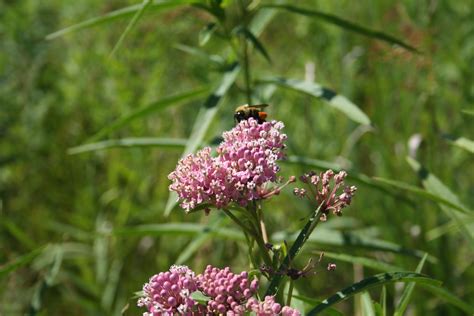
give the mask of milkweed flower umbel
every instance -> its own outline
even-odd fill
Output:
[[[279,303],[275,302],[274,296],[266,296],[264,301],[259,301],[255,298],[251,298],[247,303],[247,310],[253,312],[258,316],[279,316],[277,315],[286,316],[299,316],[302,314],[297,310],[287,306],[282,307]]]
[[[151,277],[148,283],[143,286],[143,295],[138,301],[138,306],[147,308],[148,312],[144,312],[143,316],[170,315],[193,315],[192,311],[197,304],[190,296],[193,292],[197,290],[197,285],[194,272],[185,266],[172,266],[169,271],[160,273]]]
[[[248,273],[244,271],[239,274],[232,273],[229,267],[221,269],[208,265],[203,273],[197,277],[198,281],[198,285],[203,294],[211,298],[210,299],[207,304],[207,306],[209,313],[224,314],[231,311],[230,315],[243,315],[246,309],[244,304],[248,301],[247,300],[256,294],[259,285],[257,279],[249,280]]]
[[[254,118],[242,121],[231,130],[223,133],[224,141],[217,147],[217,157],[211,157],[211,150],[208,146],[195,154],[188,155],[179,161],[177,167],[168,177],[172,182],[169,189],[176,192],[180,201],[180,206],[188,211],[203,203],[208,203],[218,208],[224,208],[233,202],[237,203],[242,206],[246,206],[250,201],[264,198],[268,192],[264,186],[268,183],[276,182],[279,169],[277,161],[284,158],[285,141],[287,136],[280,131],[284,126],[283,122],[273,121],[259,124]]]

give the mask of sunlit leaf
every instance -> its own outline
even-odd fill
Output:
[[[395,282],[412,282],[428,284],[435,286],[438,286],[442,283],[425,275],[413,272],[393,272],[389,273],[384,273],[375,275],[367,278],[337,292],[337,293],[325,300],[320,304],[314,307],[307,315],[310,316],[319,314],[327,308],[333,305],[349,298],[360,292],[366,291],[373,287]]]
[[[360,295],[361,307],[362,311],[361,315],[368,316],[375,316],[375,307],[370,294],[366,291]]]
[[[128,33],[132,30],[148,7],[149,7],[153,0],[143,0],[143,2],[141,5],[140,9],[136,11],[126,28],[119,38],[112,50],[110,54],[110,56],[114,55],[115,53],[121,45]]]
[[[382,261],[364,257],[360,257],[342,253],[336,253],[324,251],[324,256],[330,258],[350,263],[354,264],[358,264],[368,268],[385,272],[390,272],[403,270],[402,268],[383,262]]]
[[[179,50],[194,56],[198,57],[203,58],[219,66],[223,66],[225,61],[224,60],[221,56],[213,54],[209,54],[206,52],[198,48],[185,45],[181,44],[177,44],[173,46]]]
[[[449,201],[453,204],[460,205],[465,209],[466,208],[461,202],[457,195],[455,194],[446,186],[433,174],[431,173],[425,168],[417,161],[410,157],[406,157],[407,161],[412,168],[417,174],[426,190],[432,194],[440,196]],[[465,214],[461,213],[458,211],[443,204],[439,204],[440,208],[452,219],[458,224],[460,228],[462,233],[470,240],[469,244],[474,247],[474,238],[471,231],[464,220]]]
[[[285,4],[270,4],[261,6],[264,8],[268,8],[281,9],[294,13],[316,18],[328,23],[338,26],[349,31],[364,35],[373,38],[384,41],[391,44],[395,44],[400,46],[410,51],[417,52],[417,49],[401,40],[393,36],[380,31],[374,30],[354,23],[331,14],[325,13],[320,11],[307,9]]]
[[[330,105],[344,114],[350,119],[360,124],[369,125],[371,122],[367,115],[362,111],[353,103],[345,97],[335,92],[316,83],[312,82],[294,79],[282,78],[266,78],[258,81],[264,83],[277,84],[277,85],[307,94],[326,101]]]
[[[98,132],[94,135],[88,139],[88,142],[92,142],[97,140],[109,134],[114,131],[119,129],[133,121],[140,118],[146,117],[155,112],[160,111],[172,105],[179,104],[184,101],[187,101],[193,99],[202,95],[208,91],[208,88],[200,88],[188,92],[182,93],[164,98],[150,103],[135,110],[123,116],[116,120],[112,123],[104,127]]]
[[[74,25],[65,28],[50,34],[46,36],[46,39],[50,40],[67,34],[73,32],[88,28],[113,21],[131,16],[143,8],[142,4],[136,4],[112,11],[108,13],[98,17],[92,18]],[[147,11],[158,11],[182,5],[194,3],[199,2],[198,0],[173,0],[167,1],[153,0],[149,6]]]
[[[412,296],[416,283],[411,282],[406,284],[399,303],[394,313],[394,316],[403,316],[406,309],[407,308]],[[415,272],[420,273],[421,273],[422,269],[427,258],[427,254],[425,254],[425,255],[420,261],[415,271]]]
[[[263,45],[255,35],[248,29],[243,27],[240,27],[236,29],[236,33],[241,35],[245,37],[246,40],[253,44],[253,45],[258,52],[266,59],[268,63],[272,64],[271,58],[267,51]]]
[[[43,246],[41,247],[36,249],[28,253],[23,255],[16,258],[10,262],[1,265],[0,268],[0,278],[4,277],[10,273],[28,264],[40,254],[41,254],[45,247]]]
[[[376,177],[375,176],[374,180],[378,182],[386,184],[406,191],[428,199],[437,202],[441,203],[454,208],[462,212],[467,213],[472,212],[463,205],[459,203],[453,203],[454,200],[449,200],[440,195],[433,194],[428,191],[412,185],[399,181],[388,179]]]
[[[112,148],[127,147],[154,147],[172,149],[183,149],[187,143],[187,139],[159,138],[148,138],[144,137],[142,138],[132,138],[114,139],[102,141],[100,142],[87,144],[71,148],[68,150],[68,154],[72,155],[77,154],[94,151]]]
[[[210,23],[203,27],[199,33],[199,45],[202,46],[203,46],[208,42],[212,35],[217,29],[217,25],[214,23]]]
[[[468,152],[473,153],[474,153],[474,141],[471,140],[465,137],[456,137],[458,138],[452,137],[445,137],[451,144],[458,147],[468,151]]]

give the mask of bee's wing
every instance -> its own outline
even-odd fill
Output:
[[[269,104],[256,104],[258,105],[254,105],[254,107],[260,108],[264,108],[269,106]]]

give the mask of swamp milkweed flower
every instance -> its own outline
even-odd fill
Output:
[[[229,267],[221,269],[208,265],[203,273],[197,276],[187,266],[172,266],[169,271],[160,273],[151,277],[149,282],[143,286],[143,295],[138,301],[138,307],[146,307],[148,311],[142,316],[172,316],[176,315],[195,316],[212,316],[216,315],[237,316],[242,316],[252,312],[257,316],[300,316],[300,312],[288,306],[282,306],[274,300],[274,296],[266,296],[262,302],[255,298],[259,285],[257,279],[249,279],[248,272],[244,271],[239,274],[234,274]],[[209,299],[206,301],[202,300],[198,302],[192,299],[193,292],[199,292]]]
[[[277,175],[279,168],[277,161],[284,158],[283,150],[287,136],[280,131],[284,126],[283,122],[273,121],[260,124],[253,118],[239,122],[232,130],[223,133],[224,141],[217,147],[217,157],[211,157],[211,148],[207,147],[194,154],[189,154],[179,161],[176,168],[168,177],[172,182],[168,189],[176,192],[180,201],[180,206],[188,211],[203,203],[207,203],[218,208],[224,208],[233,202],[245,207],[250,201],[261,199],[268,196],[269,191],[264,188],[267,183],[277,182]]]

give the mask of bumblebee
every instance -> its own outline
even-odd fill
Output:
[[[243,120],[246,120],[250,118],[254,118],[260,124],[264,122],[267,116],[266,112],[262,111],[263,109],[264,108],[268,106],[268,104],[264,104],[252,105],[245,104],[247,105],[242,105],[238,107],[235,109],[234,118],[237,124]]]

